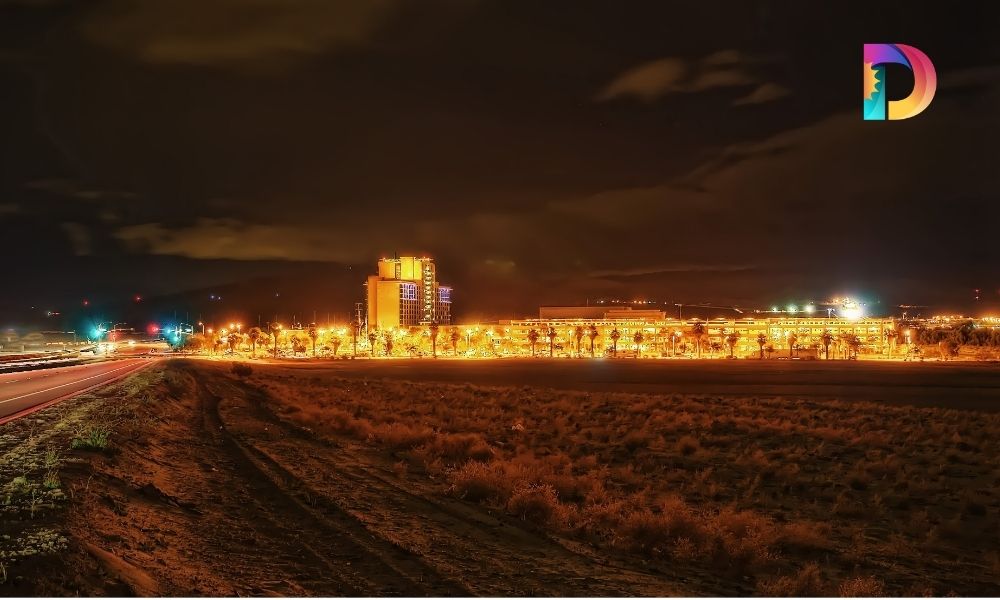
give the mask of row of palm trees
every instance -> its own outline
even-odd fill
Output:
[[[418,352],[422,337],[429,338],[432,355],[437,358],[442,329],[439,323],[432,323],[426,328],[412,327],[407,330],[380,331],[376,329],[369,329],[366,334],[370,355],[374,357],[380,344],[385,356],[392,356],[399,337],[411,353]],[[219,338],[198,342],[216,352],[227,347],[232,353],[241,347],[246,347],[253,357],[257,355],[258,346],[270,344],[274,357],[278,356],[282,336],[285,331],[279,323],[269,323],[264,327],[252,327],[244,333],[234,330]],[[703,322],[694,322],[687,335],[662,329],[659,336],[653,336],[654,343],[669,337],[672,355],[681,338],[687,337],[694,342],[697,357],[701,359],[705,346],[714,354],[727,347],[732,359],[741,337],[738,331],[723,332],[721,338],[710,338]],[[851,332],[837,336],[825,330],[812,347],[823,347],[825,358],[830,358],[830,348],[835,342],[847,350],[847,358],[856,358],[863,341]],[[287,339],[293,354],[307,353],[310,345],[313,355],[317,355],[317,346],[325,330],[312,326],[304,330],[291,332]],[[595,323],[576,325],[570,332],[571,349],[574,344],[577,356],[584,356],[584,338],[589,341],[589,354],[593,357],[596,353],[596,339],[602,335]],[[554,357],[559,334],[552,324],[529,329],[526,336],[532,356],[537,356],[537,344],[544,338],[548,339],[548,356]],[[347,329],[332,330],[324,346],[336,356],[344,343]],[[766,334],[761,332],[756,337],[760,359],[770,357],[775,351]],[[458,327],[449,327],[445,338],[450,344],[453,352],[457,357],[462,334]],[[612,355],[617,357],[623,333],[616,326],[607,334]],[[349,326],[352,355],[357,356],[361,327],[354,323]],[[630,336],[637,349],[636,356],[649,335],[638,329]],[[786,338],[789,356],[794,356],[800,337],[791,331]],[[497,329],[495,336],[490,329],[490,348],[497,353],[493,344],[504,331]],[[885,333],[891,354],[896,332],[889,330]],[[468,345],[473,348],[473,339],[470,333]]]

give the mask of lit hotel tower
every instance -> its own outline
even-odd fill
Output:
[[[451,288],[438,284],[435,265],[432,258],[401,257],[380,260],[378,264],[378,274],[369,276],[366,284],[367,292],[367,324],[370,329],[385,329],[397,327],[406,327],[432,323],[449,324],[451,316]]]

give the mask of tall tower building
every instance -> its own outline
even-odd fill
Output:
[[[379,260],[377,274],[369,276],[367,282],[367,319],[369,328],[386,329],[393,327],[405,327],[431,323],[450,324],[451,312],[451,288],[438,284],[435,265],[432,258],[402,257]]]

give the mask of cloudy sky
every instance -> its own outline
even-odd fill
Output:
[[[86,297],[105,302],[133,292],[153,297],[270,277],[290,304],[338,310],[355,301],[364,275],[378,257],[417,252],[435,255],[442,279],[455,284],[458,313],[489,316],[526,312],[541,303],[576,303],[603,296],[752,306],[856,292],[887,306],[903,303],[976,310],[973,289],[980,288],[984,304],[1000,305],[1000,167],[1000,12],[988,3],[918,6],[913,3],[671,2],[312,0],[0,0],[0,230],[8,292],[1,306],[66,308]],[[941,81],[928,111],[906,122],[861,121],[861,46],[866,41],[915,45],[931,57]],[[890,71],[890,93],[908,94],[906,74]]]

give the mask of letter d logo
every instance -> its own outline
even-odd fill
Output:
[[[916,116],[928,107],[935,95],[937,79],[934,67],[926,54],[914,47],[901,44],[864,44],[863,65],[863,120],[901,120]],[[886,100],[885,67],[889,63],[901,64],[911,70],[914,80],[913,89],[908,97],[900,100]]]

